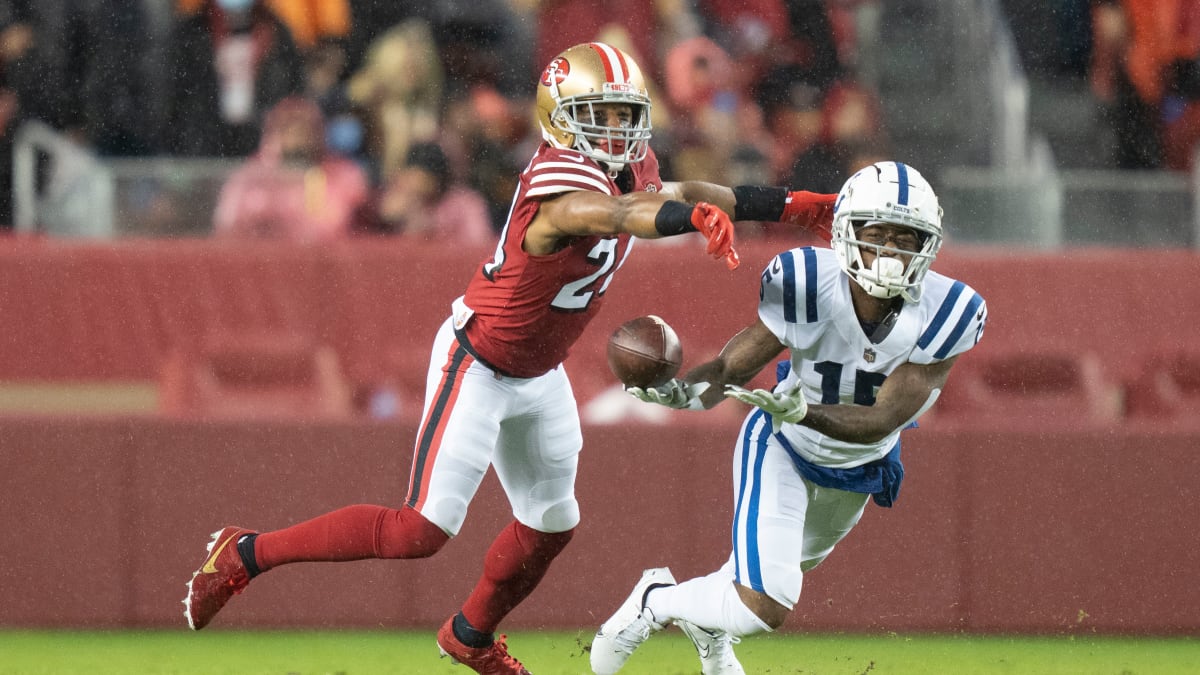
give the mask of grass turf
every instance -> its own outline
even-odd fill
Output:
[[[186,631],[0,631],[0,675],[23,675],[85,673],[91,675],[166,674],[377,675],[470,675],[470,671],[439,657],[432,632],[306,631],[267,632],[209,630],[199,634]],[[1051,675],[1179,675],[1195,673],[1200,662],[1200,640],[1187,638],[1163,639],[1086,636],[1059,637],[884,635],[880,636],[787,634],[754,636],[736,648],[748,673],[778,675],[924,675],[929,673]],[[509,636],[510,649],[537,675],[589,675],[587,648],[591,632],[518,632]],[[700,671],[691,643],[677,630],[671,630],[653,637],[633,656],[622,673],[654,675],[691,675]]]

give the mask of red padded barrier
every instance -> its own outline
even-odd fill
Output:
[[[41,379],[154,379],[167,353],[178,346],[194,344],[211,333],[290,331],[320,337],[327,311],[322,285],[328,265],[328,254],[317,248],[279,247],[274,244],[188,241],[93,244],[49,241],[34,245],[0,245],[0,312],[9,324],[0,353],[0,380]]]
[[[905,486],[894,509],[874,507],[824,564],[806,576],[802,598],[786,628],[807,631],[1014,631],[1064,634],[1141,633],[1193,635],[1200,630],[1200,548],[1180,528],[1180,507],[1199,502],[1197,432],[1105,430],[1050,432],[1041,430],[939,431],[921,428],[904,434]],[[404,496],[415,426],[366,422],[205,422],[158,419],[0,419],[0,530],[9,544],[0,549],[0,626],[184,627],[180,603],[185,582],[202,557],[210,531],[227,524],[274,529],[343,505],[362,502],[398,505]],[[733,425],[586,427],[577,492],[584,518],[575,538],[535,593],[510,617],[509,628],[567,627],[590,631],[622,600],[643,567],[669,565],[680,579],[718,568],[729,552]],[[497,482],[487,478],[460,535],[431,560],[294,565],[273,570],[257,581],[219,616],[216,628],[292,626],[435,627],[455,610],[476,580],[487,544],[511,518]]]
[[[1139,373],[1129,381],[1126,406],[1130,417],[1136,422],[1159,424],[1185,425],[1191,428],[1200,428],[1200,347],[1189,347],[1167,348],[1146,354],[1140,362],[1141,368]]]
[[[6,322],[0,353],[0,381],[156,380],[167,355],[215,333],[294,333],[333,348],[360,404],[396,369],[422,368],[435,331],[478,264],[490,255],[490,250],[462,250],[400,239],[349,241],[326,247],[268,242],[170,241],[73,242],[12,238],[0,240],[0,312]],[[1122,384],[1136,381],[1147,363],[1145,353],[1167,344],[1200,345],[1188,331],[1200,302],[1200,286],[1177,283],[1181,271],[1200,270],[1200,253],[1180,250],[1079,250],[1049,253],[957,248],[951,240],[934,267],[971,284],[989,300],[990,320],[983,342],[960,366],[973,359],[1033,350],[1096,355],[1108,379]],[[772,256],[788,244],[756,240],[741,243],[743,266],[733,273],[705,256],[698,241],[639,242],[609,289],[605,307],[566,360],[582,404],[614,384],[602,357],[604,342],[616,325],[638,314],[657,313],[673,325],[683,340],[685,369],[716,353],[734,332],[754,319],[758,275]],[[404,372],[404,397],[420,399],[420,378]]]
[[[1040,347],[1022,348],[1018,346],[1007,353],[994,349],[978,354],[968,354],[957,362],[938,402],[928,418],[923,418],[922,424],[1011,428],[1074,428],[1111,425],[1119,422],[1123,414],[1119,384],[1094,352]]]
[[[385,387],[398,387],[402,413],[406,415],[419,405],[424,393],[424,377],[435,332],[449,314],[451,301],[462,293],[473,272],[490,254],[492,250],[452,248],[433,243],[396,240],[378,240],[331,248],[329,252],[329,272],[323,283],[330,296],[329,313],[322,317],[330,343],[339,354],[358,401],[366,406],[372,394]]]
[[[206,418],[275,419],[344,418],[353,415],[352,395],[335,351],[330,347],[294,334],[239,334],[210,336],[194,349],[177,349],[166,359],[161,380],[161,409],[165,414]]]

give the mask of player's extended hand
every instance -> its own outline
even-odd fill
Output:
[[[773,392],[763,389],[748,390],[735,385],[727,385],[724,395],[729,398],[733,398],[761,409],[770,414],[772,419],[773,432],[778,434],[783,422],[795,423],[800,422],[807,415],[808,405],[799,384],[785,392]]]
[[[740,259],[734,247],[734,227],[729,215],[719,208],[707,202],[700,202],[694,205],[691,218],[692,225],[706,238],[707,242],[706,252],[718,259],[724,259],[728,268],[732,270],[737,268],[740,263]]]
[[[780,222],[797,225],[819,236],[825,241],[830,241],[833,215],[837,194],[816,193],[805,191],[793,191],[788,193],[783,211],[780,217]]]
[[[711,385],[707,382],[701,382],[690,385],[677,378],[673,378],[666,383],[657,387],[627,387],[626,391],[640,400],[677,409],[703,409],[703,406],[698,399]]]

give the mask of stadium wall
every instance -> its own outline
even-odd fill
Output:
[[[1169,433],[917,430],[905,436],[906,482],[896,508],[869,507],[862,523],[825,563],[808,575],[801,601],[786,627],[790,630],[1186,634],[1200,632],[1200,591],[1194,581],[1200,553],[1188,531],[1186,506],[1200,502],[1195,476],[1197,433]],[[351,503],[399,504],[406,484],[414,427],[387,423],[224,423],[144,419],[0,420],[3,547],[0,551],[0,627],[183,627],[184,584],[200,561],[210,532],[229,523],[269,530]],[[543,585],[511,618],[510,627],[594,627],[617,606],[644,567],[670,565],[679,578],[710,572],[729,554],[730,481],[729,448],[734,429],[696,425],[636,428],[588,427],[578,492],[584,517],[575,539],[550,571]],[[435,627],[457,608],[476,579],[489,540],[509,519],[497,482],[489,475],[461,535],[431,560],[297,565],[268,572],[221,614],[220,627]]]
[[[0,341],[0,411],[4,411],[3,387],[21,383],[158,383],[170,355],[236,336],[297,337],[332,348],[353,387],[370,387],[383,373],[406,377],[423,370],[428,348],[451,303],[489,251],[456,249],[394,239],[350,242],[326,247],[257,242],[143,240],[106,244],[0,238],[0,316],[6,318]],[[1076,250],[1054,253],[956,247],[951,240],[939,258],[935,269],[971,284],[987,298],[991,312],[985,338],[972,357],[1052,350],[1096,355],[1107,379],[1119,384],[1136,375],[1148,357],[1164,350],[1200,346],[1200,339],[1190,327],[1200,306],[1200,286],[1185,281],[1200,270],[1200,253],[1184,250]],[[607,291],[605,308],[585,333],[568,363],[582,400],[613,382],[603,362],[603,342],[624,319],[649,312],[661,315],[677,329],[685,346],[685,367],[715,353],[731,334],[755,318],[759,272],[783,246],[759,240],[741,243],[743,265],[733,273],[704,255],[698,243],[639,242]]]
[[[340,415],[238,416],[163,411],[164,366],[179,349],[227,335],[301,336],[332,349],[351,388],[370,391],[382,372],[407,383],[421,373],[431,335],[485,251],[465,253],[400,242],[363,242],[328,248],[213,242],[134,242],[106,245],[17,240],[0,242],[0,316],[5,317],[0,387],[0,627],[163,627],[184,625],[179,600],[209,532],[229,523],[270,530],[351,502],[398,504],[404,494],[415,427],[411,410],[392,420],[374,420],[357,408]],[[1194,634],[1200,629],[1200,593],[1191,582],[1200,557],[1188,534],[1187,507],[1198,502],[1199,386],[1177,367],[1143,381],[1154,355],[1200,349],[1191,326],[1200,307],[1200,288],[1179,281],[1200,270],[1200,255],[1178,251],[1081,251],[1029,254],[948,248],[937,269],[971,283],[988,298],[991,316],[983,343],[957,365],[945,398],[921,429],[905,433],[906,484],[896,509],[869,508],[862,524],[807,581],[790,630]],[[678,328],[688,364],[699,362],[753,316],[758,272],[780,246],[746,241],[741,269],[731,274],[696,250],[640,243],[609,292],[608,304],[568,362],[587,421],[579,493],[585,522],[542,586],[511,618],[512,627],[593,627],[613,610],[644,567],[667,564],[682,578],[719,567],[729,550],[730,447],[741,412],[733,403],[704,414],[648,415],[614,390],[602,359],[604,339],[616,324],[637,314],[658,313]],[[292,566],[263,576],[217,620],[224,627],[434,627],[456,608],[479,574],[479,562],[493,534],[508,521],[503,497],[489,476],[461,535],[434,559]],[[1082,376],[1010,382],[978,364],[1001,362],[1000,375],[1059,372],[1030,357],[1047,354],[1068,361],[1086,354]],[[1158,395],[1158,408],[1129,406],[1139,386]],[[42,398],[61,402],[31,404],[31,386],[57,385]],[[121,387],[144,387],[122,407],[111,404]],[[97,396],[70,397],[88,386],[102,386]]]

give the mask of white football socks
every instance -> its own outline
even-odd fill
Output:
[[[647,595],[646,606],[653,614],[656,620],[662,623],[682,619],[711,630],[718,629],[739,637],[761,632],[771,632],[771,628],[749,609],[740,599],[732,575],[723,569],[709,575],[689,580],[674,586],[656,588]]]

